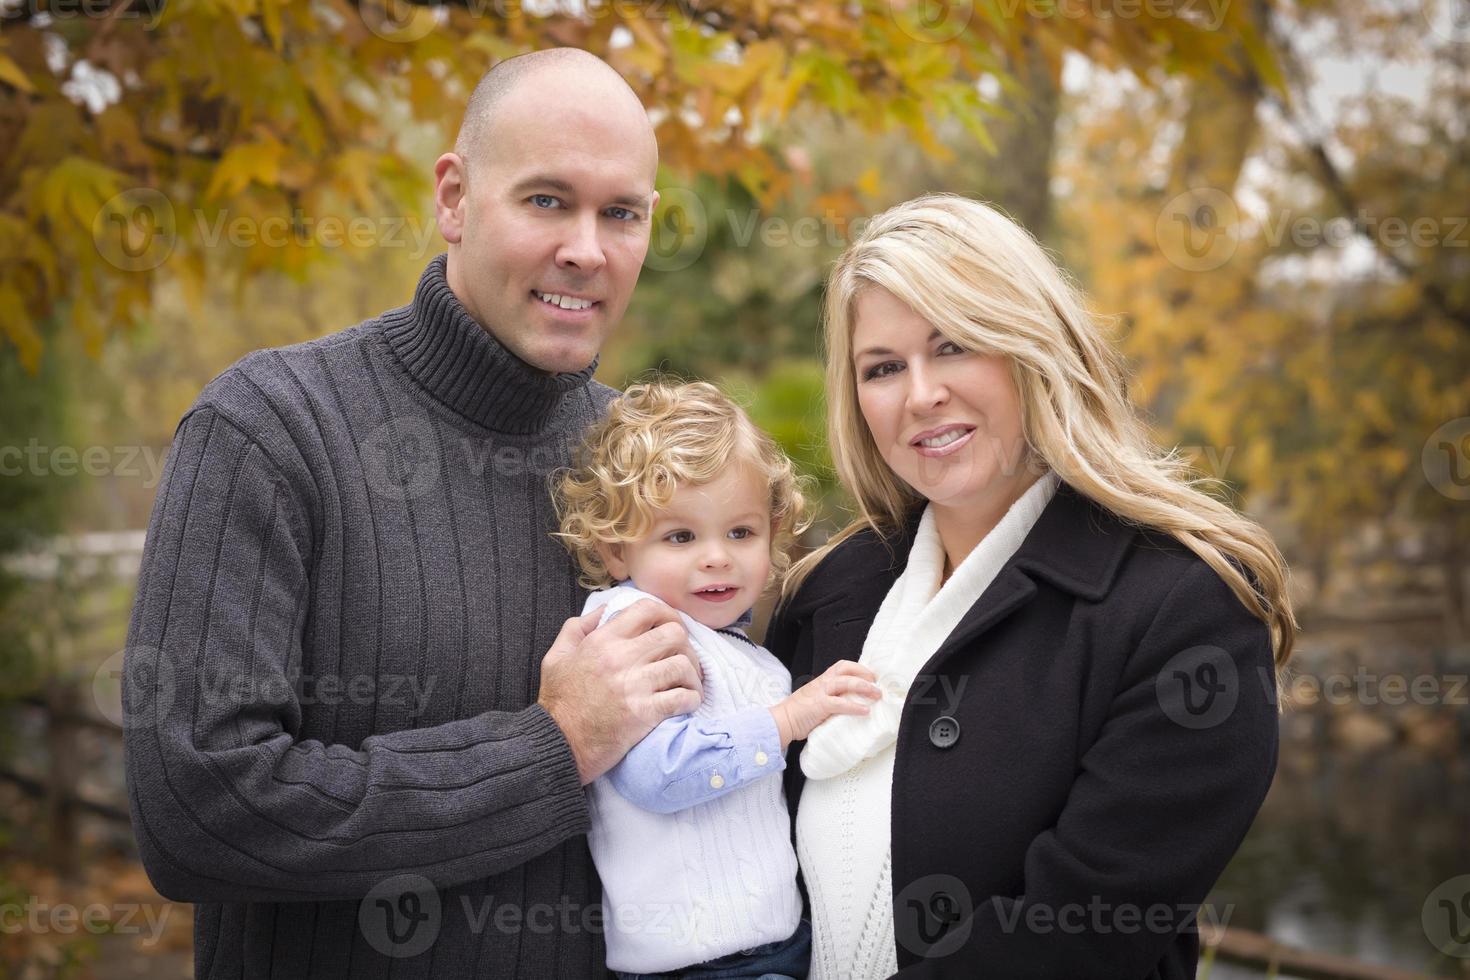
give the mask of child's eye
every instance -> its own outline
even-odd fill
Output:
[[[687,530],[677,530],[665,536],[665,540],[673,544],[683,544],[688,543],[693,540],[694,536],[692,532]]]
[[[754,529],[747,527],[737,527],[730,532],[731,536],[738,540],[742,540],[753,536],[757,533]]]

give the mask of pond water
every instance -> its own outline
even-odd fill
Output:
[[[1421,915],[1431,892],[1445,880],[1470,872],[1470,762],[1463,752],[1455,759],[1430,758],[1416,748],[1394,747],[1369,753],[1318,753],[1283,742],[1278,774],[1257,821],[1209,899],[1219,920],[1229,913],[1228,925],[1254,930],[1296,947],[1439,976],[1470,976],[1470,961],[1443,955],[1427,937]],[[1209,980],[1240,980],[1265,974],[1215,963]]]

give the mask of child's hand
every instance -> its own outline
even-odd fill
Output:
[[[866,696],[870,702],[880,700],[883,694],[875,683],[876,675],[868,668],[850,660],[839,660],[818,677],[807,683],[770,709],[776,722],[783,750],[793,741],[805,739],[815,727],[834,714],[869,714],[869,703],[848,694]]]

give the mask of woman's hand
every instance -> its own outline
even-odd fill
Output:
[[[870,701],[881,700],[882,692],[874,682],[877,676],[868,668],[851,660],[839,660],[821,675],[804,685],[770,709],[777,725],[783,751],[793,741],[805,739],[816,726],[834,714],[852,714],[865,715],[869,713],[869,702],[845,695],[867,696]]]

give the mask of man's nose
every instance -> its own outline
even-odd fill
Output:
[[[599,236],[598,214],[592,213],[579,213],[567,229],[567,236],[558,250],[556,260],[559,267],[578,270],[583,273],[597,272],[605,265],[606,259]]]

